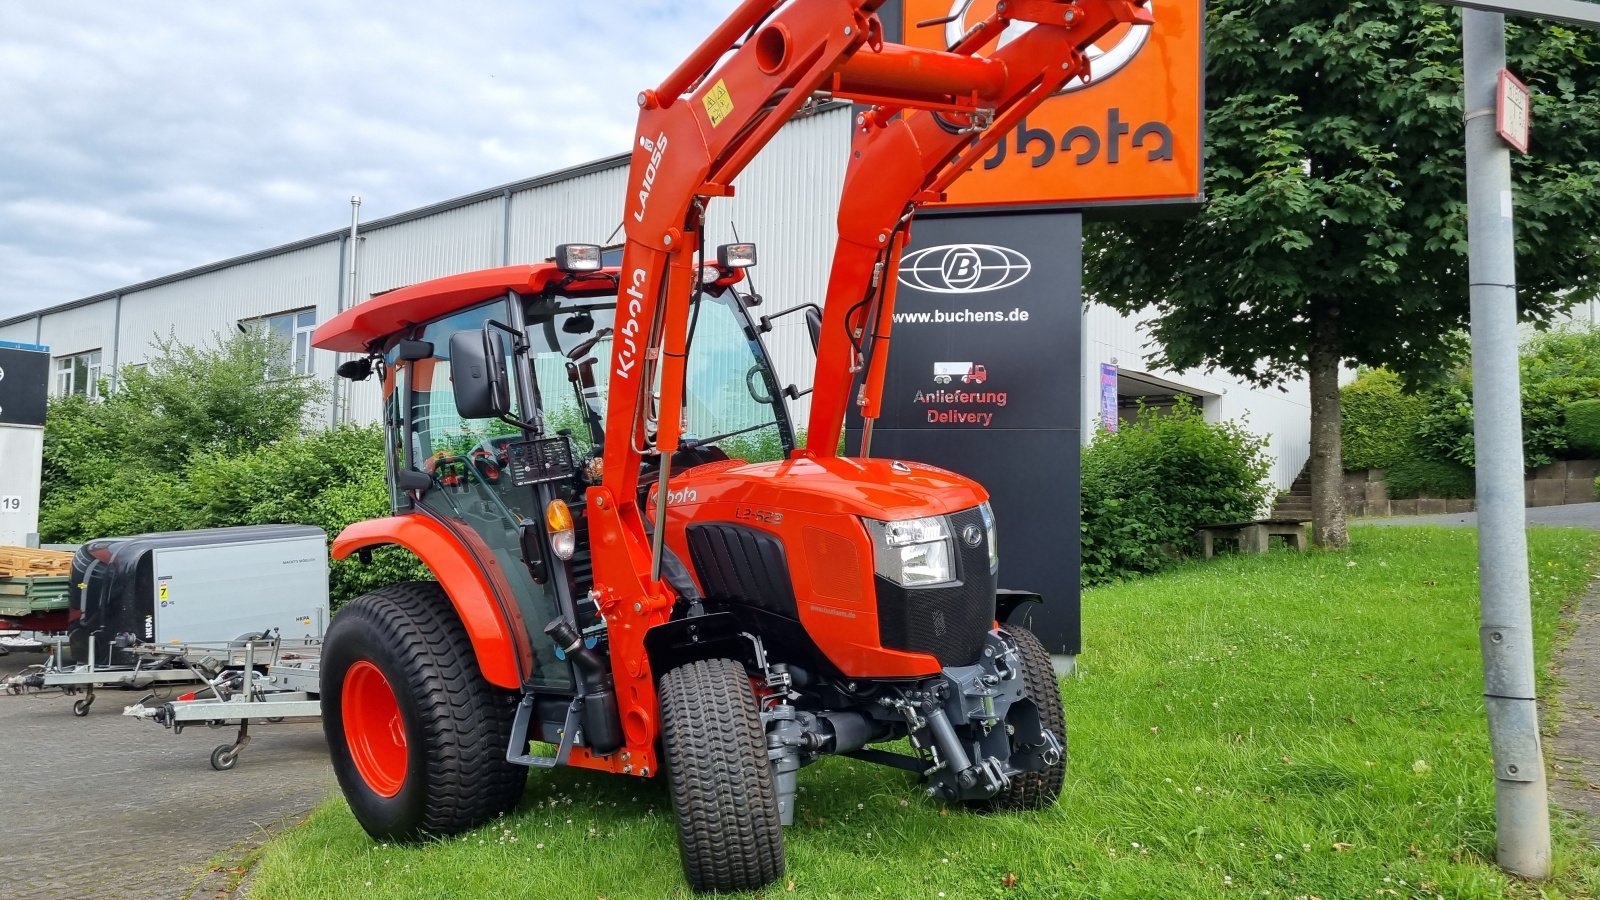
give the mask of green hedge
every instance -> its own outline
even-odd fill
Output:
[[[1253,436],[1233,422],[1207,423],[1195,407],[1184,403],[1166,414],[1148,415],[1113,432],[1100,432],[1084,451],[1082,461],[1082,581],[1086,585],[1103,583],[1158,570],[1174,559],[1198,551],[1195,528],[1204,524],[1251,519],[1263,508],[1271,491],[1267,478],[1270,468],[1263,439]]]
[[[1404,460],[1414,458],[1418,452],[1417,431],[1428,411],[1428,402],[1425,397],[1404,391],[1399,378],[1388,370],[1376,369],[1365,372],[1355,381],[1341,389],[1341,416],[1343,464],[1346,469],[1388,468]]]
[[[1385,474],[1387,494],[1392,499],[1410,499],[1419,497],[1469,499],[1475,496],[1475,476],[1472,470],[1458,464],[1419,457],[1400,461],[1388,468]]]
[[[1585,399],[1568,404],[1565,411],[1565,425],[1568,444],[1570,449],[1587,457],[1600,457],[1600,399]]]

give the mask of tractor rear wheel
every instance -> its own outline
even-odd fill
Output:
[[[432,581],[392,584],[352,600],[332,620],[325,639],[321,671],[323,722],[335,773],[355,817],[372,837],[387,840],[412,840],[431,835],[448,835],[471,828],[516,807],[526,784],[527,770],[505,760],[516,699],[514,693],[489,685],[475,664],[472,644],[442,587]]]
[[[1022,811],[1046,808],[1056,803],[1064,784],[1067,761],[1067,734],[1059,681],[1056,676],[1049,653],[1040,640],[1029,630],[1020,626],[1006,625],[1005,630],[1016,642],[1022,664],[1026,695],[1037,707],[1040,727],[1056,736],[1061,742],[1063,753],[1058,762],[1041,770],[1025,772],[1013,777],[1009,785],[996,796],[970,804],[976,809],[992,811]]]
[[[660,682],[661,740],[676,814],[684,872],[693,891],[736,891],[757,889],[778,879],[785,872],[784,845],[779,805],[763,727],[750,679],[741,663],[728,659],[711,659],[682,665],[667,672]]]

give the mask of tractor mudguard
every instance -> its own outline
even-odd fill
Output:
[[[651,671],[658,677],[678,666],[707,659],[726,658],[742,661],[750,673],[760,672],[760,667],[755,657],[753,642],[732,613],[719,612],[669,621],[655,626],[645,634],[644,644]]]
[[[518,660],[522,649],[501,611],[501,603],[480,562],[447,528],[432,519],[416,513],[358,522],[346,527],[333,542],[331,554],[336,561],[373,546],[398,545],[415,554],[442,585],[468,633],[480,670],[489,684],[514,690],[521,687]]]
[[[1012,614],[1016,612],[1022,607],[1031,603],[1043,603],[1043,597],[1036,592],[1002,589],[997,589],[996,594],[996,620],[1001,623],[1012,623]]]

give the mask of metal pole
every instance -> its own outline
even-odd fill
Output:
[[[361,198],[357,195],[351,197],[352,214],[348,242],[348,255],[349,261],[348,284],[339,313],[357,304],[356,293],[358,282],[359,213]],[[332,418],[334,426],[340,424],[345,418],[345,411],[342,406],[340,379],[336,375],[332,381]],[[335,369],[343,359],[343,353],[335,353],[334,360]]]
[[[1505,20],[1502,14],[1468,9],[1463,11],[1466,165],[1469,221],[1469,264],[1479,538],[1481,623],[1480,632],[1487,714],[1496,780],[1497,860],[1502,867],[1524,877],[1542,878],[1550,875],[1551,851],[1547,788],[1538,726],[1525,523],[1524,466],[1522,447],[1510,148],[1496,134],[1497,75],[1505,64]]]

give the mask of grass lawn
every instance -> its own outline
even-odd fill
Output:
[[[1600,897],[1600,858],[1557,818],[1557,877],[1538,887],[1509,880],[1494,867],[1493,792],[1478,657],[1475,532],[1463,529],[1356,528],[1352,553],[1232,557],[1085,593],[1083,674],[1064,685],[1072,754],[1067,789],[1057,808],[1037,814],[981,816],[928,800],[904,774],[849,760],[829,759],[801,771],[800,822],[787,832],[789,873],[765,897],[1004,898],[1105,897]],[[337,797],[268,848],[254,876],[252,898],[656,898],[685,896],[667,793],[661,784],[562,769],[535,773],[517,814],[465,836],[409,848],[369,840]],[[1536,529],[1529,540],[1540,669],[1549,659],[1563,602],[1585,589],[1600,534]]]

